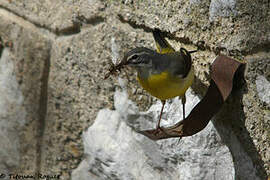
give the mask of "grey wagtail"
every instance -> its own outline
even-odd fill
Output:
[[[192,66],[191,53],[195,52],[197,51],[188,51],[181,47],[179,51],[175,51],[162,35],[159,30],[154,30],[153,33],[157,48],[157,52],[153,50],[143,47],[139,47],[132,50],[126,53],[122,61],[126,65],[133,67],[137,70],[137,79],[141,86],[148,92],[155,97],[161,100],[162,106],[158,122],[156,128],[161,130],[160,123],[164,107],[166,100],[179,96],[182,100],[183,108],[183,120],[185,117],[185,104],[186,100],[185,95],[186,90],[191,86],[194,78],[194,70]]]

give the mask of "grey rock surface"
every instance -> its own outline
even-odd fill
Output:
[[[222,0],[200,1],[159,1],[151,0],[149,1],[121,1],[117,1],[117,13],[127,22],[132,22],[132,24],[142,25],[148,27],[153,28],[157,27],[171,34],[182,42],[195,44],[199,41],[204,41],[207,47],[213,51],[217,50],[234,51],[250,51],[255,49],[261,48],[270,41],[269,36],[270,32],[269,3],[268,1],[248,0],[249,1],[232,0],[226,1]]]
[[[257,76],[256,81],[255,81],[258,94],[258,96],[261,101],[267,103],[265,104],[270,104],[270,82],[263,76]]]
[[[106,109],[99,111],[97,118],[92,126],[83,134],[85,158],[78,168],[72,173],[72,180],[95,179],[127,179],[145,179],[176,180],[181,179],[185,180],[192,179],[222,179],[226,180],[235,179],[235,173],[233,159],[228,147],[224,145],[220,137],[212,123],[211,123],[201,132],[191,137],[183,138],[180,142],[176,139],[165,140],[154,142],[135,131],[144,128],[154,128],[158,118],[156,115],[160,111],[161,103],[155,104],[146,112],[138,112],[138,109],[132,101],[128,100],[128,96],[126,92],[117,90],[115,94],[115,110],[113,111]],[[180,101],[177,97],[165,106],[163,124],[168,125],[177,122],[182,116]],[[199,102],[199,98],[190,93],[190,90],[187,94],[187,112],[190,112],[192,108]],[[252,179],[258,179],[254,174]],[[244,163],[249,164],[250,160]]]
[[[25,108],[23,106],[24,97],[23,97],[22,93],[15,76],[15,67],[14,62],[10,59],[12,59],[10,51],[6,47],[2,53],[0,60],[0,93],[6,96],[0,96],[0,130],[1,128],[0,135],[1,139],[0,144],[1,142],[0,157],[0,165],[1,173],[7,174],[12,172],[13,168],[18,168],[20,160],[20,143],[19,141],[20,133],[25,122],[26,114]]]
[[[216,55],[221,52],[232,57],[246,60],[247,64],[243,80],[236,80],[235,90],[213,122],[215,128],[235,159],[235,177],[242,177],[245,172],[245,166],[241,167],[242,160],[232,142],[236,142],[253,163],[248,163],[247,167],[255,167],[254,173],[263,179],[270,175],[270,154],[268,150],[270,146],[270,111],[267,93],[270,74],[269,66],[270,22],[269,1],[251,0],[244,1],[236,0],[225,1],[221,0],[202,1],[198,0],[182,1],[178,0],[174,1],[102,1],[98,0],[58,1],[49,0],[45,1],[37,0],[33,1],[3,0],[0,3],[0,34],[3,44],[0,48],[8,49],[10,58],[14,67],[13,73],[18,85],[12,80],[10,87],[15,87],[14,92],[21,91],[23,97],[21,108],[17,102],[16,108],[11,110],[5,115],[5,119],[13,119],[14,112],[21,112],[17,109],[25,110],[25,123],[21,125],[11,138],[19,144],[10,147],[11,158],[15,163],[20,157],[20,165],[8,168],[9,171],[25,174],[30,174],[39,172],[50,175],[61,175],[61,179],[69,179],[73,170],[79,165],[83,156],[83,144],[82,137],[83,131],[93,124],[100,109],[109,108],[113,109],[114,91],[119,85],[114,76],[104,81],[103,77],[110,62],[122,57],[126,51],[137,46],[155,47],[151,33],[151,29],[158,28],[167,33],[170,43],[178,50],[180,46],[192,50],[196,49],[199,41],[204,41],[204,51],[200,51],[193,56],[196,78],[192,88],[199,96],[203,96],[209,83],[210,72],[209,68]],[[126,72],[122,72],[119,76],[128,80],[127,91],[131,100],[136,102],[140,111],[148,109],[155,100],[139,87],[135,79],[135,72],[127,68]],[[7,77],[9,71],[2,71],[6,74],[1,77]],[[6,163],[1,163],[0,167],[6,168]],[[228,140],[232,133],[235,140]],[[2,97],[0,104],[4,104],[4,98]],[[9,128],[14,129],[13,123]]]
[[[34,173],[37,168],[38,161],[39,148],[37,148],[42,140],[40,136],[41,134],[44,121],[44,110],[46,113],[46,81],[46,73],[49,68],[45,66],[49,58],[50,44],[48,39],[32,24],[26,21],[24,21],[19,17],[0,8],[0,36],[4,44],[10,44],[10,47],[4,47],[4,53],[8,48],[9,52],[9,62],[13,64],[13,70],[12,74],[15,78],[9,81],[11,87],[13,87],[13,91],[21,91],[23,99],[16,97],[18,101],[22,101],[20,105],[20,109],[24,109],[25,113],[16,112],[16,108],[11,107],[5,110],[7,111],[6,119],[13,119],[14,121],[18,118],[13,117],[12,113],[24,120],[24,125],[16,130],[17,138],[13,138],[15,145],[17,140],[20,145],[18,150],[19,152],[19,159],[20,165],[12,167],[10,167],[10,172],[25,173]],[[5,147],[6,143],[1,143],[1,146]],[[9,91],[3,93],[5,99],[8,98],[4,95]]]
[[[226,1],[222,0],[212,0],[210,4],[209,11],[209,19],[211,22],[215,20],[216,18],[221,17],[228,17],[232,16],[232,17],[237,15],[236,4],[237,1],[233,0]]]
[[[10,1],[1,1],[0,6],[1,8],[6,10],[11,11],[18,16],[32,23],[36,26],[49,31],[55,34],[60,35],[65,35],[76,34],[80,32],[80,24],[79,20],[83,17],[87,21],[89,21],[98,14],[99,10],[101,10],[105,7],[99,1],[95,0],[83,1],[84,0],[77,1],[71,2],[73,1],[56,1],[52,0],[44,1],[40,0],[36,1]]]

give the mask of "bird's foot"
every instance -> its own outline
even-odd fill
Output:
[[[154,135],[160,134],[158,133],[160,132],[164,132],[165,133],[164,129],[162,127],[158,126],[157,126],[153,133],[154,133]]]

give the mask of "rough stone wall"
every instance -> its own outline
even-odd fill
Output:
[[[61,174],[61,179],[69,179],[72,170],[76,168],[82,157],[83,153],[81,134],[94,120],[99,109],[106,107],[111,108],[113,103],[113,93],[117,83],[116,78],[102,80],[105,70],[112,58],[112,40],[118,46],[120,57],[129,49],[138,46],[154,47],[151,29],[158,28],[167,33],[170,41],[176,49],[182,46],[191,50],[196,49],[198,42],[203,42],[204,50],[194,55],[194,63],[196,74],[196,80],[192,88],[199,94],[203,96],[209,79],[209,66],[217,54],[221,53],[247,61],[244,79],[235,83],[240,85],[234,92],[225,106],[215,119],[216,125],[232,129],[255,164],[262,179],[270,175],[270,122],[269,91],[264,90],[269,86],[270,76],[270,4],[268,0],[249,0],[245,1],[237,0],[217,0],[205,1],[197,0],[183,1],[179,0],[171,1],[140,0],[110,1],[93,0],[63,1],[47,0],[28,1],[2,0],[0,4],[0,36],[2,40],[0,68],[14,67],[0,73],[6,74],[11,71],[10,77],[16,77],[16,81],[2,80],[1,94],[11,101],[5,101],[0,98],[0,107],[6,107],[8,113],[3,113],[0,109],[0,120],[2,132],[8,132],[1,145],[0,164],[0,173],[14,173],[29,174],[39,172],[50,175]],[[129,77],[130,97],[138,103],[141,109],[148,107],[153,100],[137,84],[134,77],[134,72],[129,71],[121,74],[124,78]],[[8,88],[19,92],[6,96]],[[7,146],[7,142],[14,142],[12,146]],[[2,84],[14,83],[11,87]],[[6,157],[6,152],[13,152]]]

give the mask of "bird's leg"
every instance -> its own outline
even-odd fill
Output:
[[[157,130],[160,129],[161,129],[160,124],[163,111],[166,101],[165,100],[161,100],[162,104],[162,106],[159,118],[156,128]]]
[[[185,118],[185,108],[186,98],[185,94],[184,94],[181,99],[182,100],[183,114],[183,121]]]
[[[183,121],[185,118],[185,108],[186,98],[185,93],[181,98],[183,110]],[[181,137],[180,137],[177,143],[178,145],[181,139]]]

